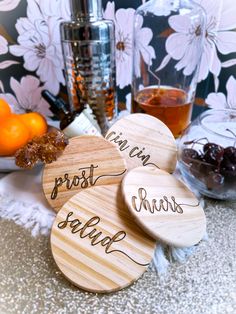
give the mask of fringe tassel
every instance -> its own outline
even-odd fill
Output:
[[[171,262],[185,263],[188,259],[189,257],[193,255],[197,247],[197,245],[191,247],[181,248],[176,248],[176,247],[159,244],[157,244],[153,260],[153,264],[159,276],[162,276],[166,274],[168,270],[168,268]],[[208,241],[208,234],[206,233],[203,238],[202,241]]]
[[[185,263],[188,258],[195,252],[196,248],[196,246],[192,246],[192,247],[183,248],[169,247],[169,251],[171,258],[175,261],[179,263]]]
[[[164,249],[165,249],[163,245],[159,244],[157,244],[154,255],[153,262],[155,268],[157,272],[160,276],[166,274],[168,268],[170,263],[167,259],[165,255]]]
[[[55,214],[50,210],[45,209],[35,204],[30,204],[26,202],[16,202],[14,198],[6,194],[2,194],[4,195],[0,195],[0,217],[9,220],[13,220],[17,224],[27,229],[30,229],[32,236],[36,237],[38,234],[48,235],[52,226],[53,222],[55,218]]]

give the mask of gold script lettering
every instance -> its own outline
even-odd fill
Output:
[[[147,191],[143,188],[139,188],[138,191],[138,196],[133,196],[131,202],[132,202],[132,206],[137,212],[141,212],[142,208],[143,209],[153,214],[156,212],[160,212],[161,210],[166,211],[170,211],[175,212],[181,214],[183,213],[183,209],[180,204],[177,203],[175,198],[173,195],[169,200],[167,196],[163,196],[163,198],[156,200],[158,199],[152,199],[151,203],[147,198]]]
[[[149,161],[151,157],[149,154],[145,154],[144,151],[145,151],[145,147],[143,148],[136,146],[132,148],[131,148],[127,139],[122,139],[120,138],[124,135],[120,132],[118,136],[117,133],[115,131],[111,131],[111,132],[107,134],[106,139],[110,141],[111,142],[113,142],[119,146],[120,151],[130,150],[128,154],[130,158],[136,158],[141,160],[142,161],[142,165],[145,166],[151,165],[154,166],[159,169],[159,168],[155,163],[149,162],[147,161]]]
[[[75,187],[79,187],[82,189],[88,188],[88,187],[96,185],[96,184],[101,178],[108,177],[116,177],[121,176],[127,171],[125,170],[120,173],[116,174],[106,174],[98,176],[95,180],[95,170],[98,169],[98,165],[94,166],[93,164],[88,167],[79,168],[78,173],[71,177],[68,173],[66,173],[61,177],[59,177],[55,178],[54,182],[54,186],[51,193],[51,199],[54,200],[58,197],[59,189],[63,187],[64,185],[67,190],[70,190]]]
[[[124,255],[132,261],[137,264],[141,266],[148,266],[150,263],[140,263],[135,260],[125,252],[121,250],[112,249],[112,245],[115,243],[121,242],[127,235],[125,231],[118,231],[115,235],[111,236],[107,236],[103,237],[103,233],[96,228],[95,228],[101,221],[100,217],[96,216],[93,217],[83,224],[78,218],[72,219],[69,218],[73,216],[73,212],[69,212],[65,220],[58,223],[58,229],[65,229],[68,225],[71,230],[71,234],[77,234],[82,239],[86,238],[90,239],[91,246],[95,246],[99,244],[105,248],[105,253],[110,254],[116,252]]]

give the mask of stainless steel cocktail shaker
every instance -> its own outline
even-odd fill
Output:
[[[72,21],[61,23],[61,35],[62,45],[65,63],[65,67],[69,99],[72,109],[78,111],[82,111],[86,105],[89,105],[93,112],[95,118],[101,129],[102,134],[105,134],[109,127],[109,123],[116,117],[116,104],[115,89],[116,85],[115,78],[115,38],[114,25],[112,21],[107,21],[102,18],[102,9],[101,0],[70,0]]]

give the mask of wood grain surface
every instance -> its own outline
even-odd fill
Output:
[[[105,137],[105,138],[118,147],[122,155],[126,159],[128,170],[141,166],[153,166],[165,170],[171,174],[176,168],[177,156],[177,149],[175,139],[171,132],[165,124],[156,118],[146,114],[131,114],[118,121],[110,128]]]
[[[126,203],[136,222],[148,233],[154,238],[162,241],[168,244],[178,247],[188,247],[197,244],[203,238],[206,228],[206,221],[204,212],[199,202],[192,192],[181,182],[167,172],[151,167],[139,167],[129,172],[122,181],[122,190]]]
[[[62,155],[53,163],[45,166],[42,179],[44,192],[45,196],[49,203],[56,212],[74,195],[78,193],[82,189],[97,185],[106,185],[120,183],[126,170],[126,164],[119,151],[116,147],[102,137],[90,136],[81,136],[70,139],[69,143]]]
[[[154,254],[155,242],[151,237],[144,233],[142,229],[135,224],[124,202],[121,194],[120,185],[111,185],[107,186],[98,186],[80,192],[71,198],[62,208],[59,212],[53,225],[51,235],[51,246],[54,259],[59,268],[66,277],[77,286],[87,291],[104,293],[116,291],[126,287],[135,281],[144,273]]]

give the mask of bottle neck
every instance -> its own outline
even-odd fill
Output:
[[[61,120],[65,117],[69,115],[70,113],[65,102],[60,98],[57,98],[51,93],[47,90],[43,90],[42,93],[42,97],[49,103],[50,107],[50,109],[55,116]]]
[[[101,20],[102,18],[102,4],[101,0],[70,0],[71,12],[72,21],[73,20]]]

